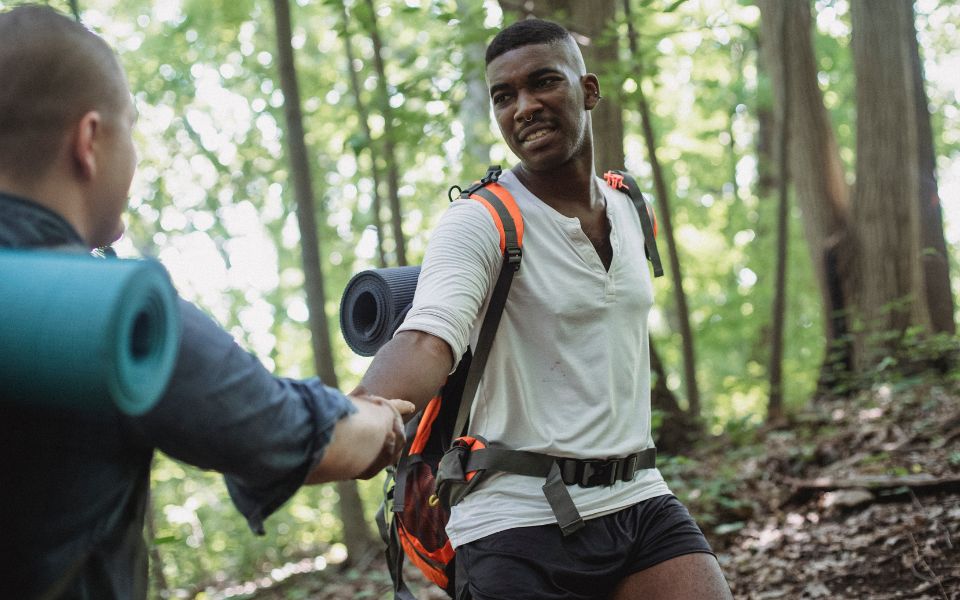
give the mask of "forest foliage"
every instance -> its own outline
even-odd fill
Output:
[[[127,71],[139,116],[135,135],[141,163],[133,185],[127,233],[117,248],[122,256],[154,255],[168,268],[181,294],[208,310],[244,345],[281,376],[304,377],[314,373],[295,207],[284,141],[283,97],[277,72],[272,5],[265,0],[80,0],[80,19],[114,45]],[[603,92],[623,106],[626,165],[649,191],[653,189],[636,100],[641,90],[650,103],[660,160],[667,175],[673,221],[696,347],[702,414],[710,432],[741,431],[763,421],[767,405],[777,204],[773,189],[762,185],[761,118],[775,97],[759,63],[760,11],[752,2],[729,0],[641,0],[631,3],[645,67],[641,77],[623,42],[620,60],[599,72]],[[390,131],[399,170],[398,194],[407,262],[416,265],[447,202],[447,187],[479,178],[487,163],[513,164],[486,113],[465,118],[463,108],[479,101],[469,84],[483,74],[472,47],[486,42],[504,20],[497,2],[438,0],[301,0],[291,4],[294,50],[316,198],[326,304],[339,383],[349,390],[369,363],[351,353],[339,334],[339,295],[353,273],[379,265],[378,237],[388,264],[396,264],[398,254],[387,199],[385,136]],[[341,536],[333,485],[303,490],[267,523],[268,535],[257,539],[232,507],[219,478],[159,456],[153,472],[153,585],[191,595],[212,586],[251,579],[308,556],[337,556]],[[960,218],[955,199],[960,193],[960,53],[960,4],[920,0],[915,7],[956,298],[960,285],[957,269]],[[791,204],[783,376],[787,411],[799,411],[814,393],[825,351],[823,313],[796,203]],[[856,106],[849,3],[844,0],[816,0],[813,9],[817,77],[850,184],[856,165]],[[682,401],[681,356],[668,277],[655,282],[656,302],[650,330],[666,367],[667,385]],[[370,33],[371,5],[376,11],[386,77],[386,112]],[[379,500],[379,480],[359,486],[370,516]],[[621,15],[609,31],[626,39]],[[348,69],[358,76],[361,114]]]

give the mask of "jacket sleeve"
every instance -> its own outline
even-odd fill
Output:
[[[351,402],[339,391],[323,385],[318,379],[296,380],[275,377],[251,354],[239,347],[230,335],[191,303],[180,300],[183,330],[177,363],[168,388],[158,405],[145,415],[132,419],[132,429],[140,439],[174,458],[199,467],[223,472],[232,499],[255,532],[263,533],[263,520],[290,498],[304,482],[309,472],[321,459],[337,421],[355,411]]]

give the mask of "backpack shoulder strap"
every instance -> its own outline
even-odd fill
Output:
[[[460,198],[469,198],[481,202],[491,214],[500,234],[500,247],[502,255],[502,264],[481,329],[466,378],[453,434],[454,438],[466,435],[469,415],[504,308],[507,296],[515,273],[519,270],[522,257],[523,220],[519,209],[512,195],[497,182],[501,172],[500,166],[495,165],[488,168],[486,177],[462,191]]]
[[[662,264],[655,240],[657,232],[656,218],[649,204],[645,199],[632,175],[625,171],[611,170],[604,174],[605,181],[614,189],[626,193],[633,203],[638,213],[644,237],[644,244],[647,257],[652,264],[655,278],[664,275]]]

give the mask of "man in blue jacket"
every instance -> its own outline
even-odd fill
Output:
[[[262,533],[264,520],[306,483],[371,476],[395,460],[403,444],[401,414],[413,409],[409,403],[362,394],[347,396],[315,379],[295,380],[273,377],[256,358],[241,349],[225,331],[187,301],[180,300],[183,328],[177,365],[166,393],[155,408],[141,417],[129,417],[114,410],[93,414],[0,404],[0,434],[5,452],[0,465],[0,588],[8,598],[146,598],[147,552],[142,533],[149,492],[150,465],[155,449],[196,466],[223,472],[233,502],[256,533]],[[123,71],[108,44],[79,24],[46,7],[23,6],[0,16],[0,247],[84,251],[109,244],[119,237],[136,157],[131,135],[136,115]],[[0,278],[0,286],[17,284]]]

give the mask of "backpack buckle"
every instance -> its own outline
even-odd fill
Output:
[[[505,251],[507,264],[511,265],[515,271],[519,270],[522,257],[522,249],[518,247],[516,248],[507,248]]]
[[[576,484],[582,487],[612,486],[619,479],[619,459],[610,460],[602,459],[561,459],[560,465],[563,481],[568,485]]]

